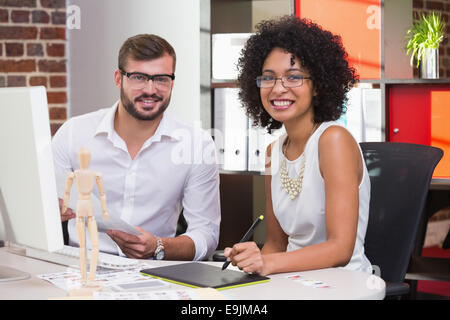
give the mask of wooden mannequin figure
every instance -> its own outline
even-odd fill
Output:
[[[91,154],[89,148],[81,147],[78,152],[78,158],[80,169],[67,174],[63,207],[63,212],[66,211],[70,196],[70,191],[74,178],[76,179],[76,185],[78,193],[78,198],[76,212],[76,227],[78,235],[80,248],[80,261],[81,283],[88,286],[93,285],[96,275],[96,271],[99,251],[99,246],[97,224],[94,215],[93,202],[92,204],[91,195],[93,188],[95,179],[99,192],[102,210],[102,218],[106,221],[109,217],[106,204],[106,197],[104,190],[103,180],[100,173],[88,170],[91,158]],[[89,278],[87,278],[86,269],[86,262],[87,253],[85,237],[85,217],[87,220],[88,230],[92,246],[90,263]]]

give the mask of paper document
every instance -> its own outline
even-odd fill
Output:
[[[97,224],[99,232],[106,232],[106,230],[117,230],[125,232],[130,234],[137,235],[141,235],[141,233],[135,228],[120,218],[113,212],[111,212],[108,207],[109,219],[104,221],[102,217],[102,212],[101,203],[99,199],[95,193],[91,193],[91,199],[94,210],[94,214]],[[77,206],[78,195],[75,184],[71,188],[70,194],[70,198],[69,202],[68,207],[73,209],[74,211]]]
[[[181,289],[173,288],[173,284],[159,279],[150,278],[141,274],[140,270],[153,267],[149,264],[143,261],[138,267],[134,267],[127,270],[114,270],[98,268],[96,276],[96,282],[101,283],[102,289],[93,293],[93,299],[98,300],[221,300],[228,299],[223,293],[211,288],[187,289]],[[61,272],[37,275],[38,278],[49,282],[67,292],[72,290],[81,288],[81,275],[79,269],[67,268],[67,271]]]
[[[104,292],[102,291],[93,293],[94,300],[197,300],[200,298],[191,290],[169,290],[165,291],[157,291],[153,292],[149,291],[145,292]]]
[[[334,289],[334,287],[320,280],[317,280],[305,278],[302,275],[298,274],[293,274],[295,275],[291,275],[284,277],[286,278],[293,281],[294,282],[299,283],[305,286],[316,288],[327,289]]]
[[[136,284],[145,282],[148,283],[149,277],[143,275],[139,272],[143,267],[147,267],[151,268],[151,265],[144,263],[137,264],[139,265],[126,270],[119,270],[105,269],[98,267],[96,274],[96,280],[103,285],[101,286],[105,289],[117,290],[117,286],[123,285],[128,286],[132,283]],[[73,289],[79,288],[81,285],[81,275],[79,269],[72,268],[68,267],[66,271],[60,272],[36,275],[39,278],[49,282],[61,289],[62,289],[68,292]],[[161,284],[163,281],[158,280]],[[151,280],[156,280],[158,279],[150,279]]]
[[[221,293],[214,289],[210,288],[202,288],[200,289],[186,289],[176,290],[178,289],[140,292],[109,292],[101,291],[93,293],[94,300],[205,300],[203,299],[212,300],[225,300],[226,298]]]
[[[108,220],[103,220],[103,219],[100,214],[100,217],[96,217],[98,229],[99,232],[106,232],[106,230],[117,230],[125,232],[130,234],[137,235],[141,235],[141,233],[136,229],[121,219],[110,215]]]

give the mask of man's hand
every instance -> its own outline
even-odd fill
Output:
[[[67,211],[66,209],[64,213],[63,210],[63,200],[59,198],[59,204],[61,219],[62,222],[72,219],[76,217],[76,215],[72,210],[71,208],[67,208]]]
[[[139,259],[147,259],[153,257],[156,246],[156,237],[142,229],[143,228],[135,227],[143,234],[138,236],[130,234],[117,230],[107,230],[107,234],[115,241],[125,255],[130,258]]]

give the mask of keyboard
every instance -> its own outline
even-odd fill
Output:
[[[25,255],[34,258],[63,265],[79,268],[80,263],[79,258],[80,251],[78,247],[74,247],[65,245],[62,249],[54,252],[50,252],[42,250],[27,247]],[[99,252],[98,261],[98,266],[103,268],[112,269],[129,269],[135,267],[137,267],[139,262],[135,260],[119,256],[102,252]],[[88,262],[90,258],[91,250],[88,251],[87,258]]]

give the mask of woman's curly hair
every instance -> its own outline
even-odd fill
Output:
[[[261,75],[263,65],[266,58],[275,47],[283,49],[298,58],[302,66],[310,73],[317,95],[313,98],[314,118],[315,123],[326,121],[337,120],[345,110],[346,94],[358,80],[355,69],[349,66],[347,59],[347,54],[342,44],[341,37],[322,29],[319,25],[307,20],[291,15],[274,20],[263,21],[256,26],[256,33],[249,38],[238,61],[238,82],[240,87],[239,96],[248,116],[253,119],[253,124],[266,128],[270,132],[281,127],[282,123],[272,118],[263,107],[260,96],[260,91],[256,83],[256,77]]]

